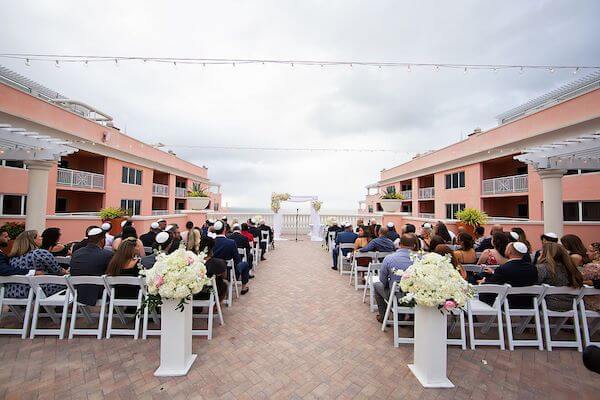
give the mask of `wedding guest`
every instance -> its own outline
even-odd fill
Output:
[[[204,261],[207,271],[207,275],[209,278],[215,276],[215,279],[219,296],[218,301],[223,301],[227,296],[227,265],[224,260],[214,257],[214,250],[215,240],[207,236],[203,236],[200,245],[200,250],[207,255]],[[209,298],[209,293],[210,287],[205,287],[202,292],[194,295],[195,299],[205,300]]]
[[[241,234],[245,236],[248,240],[248,241],[252,248],[253,247],[254,237],[250,231],[249,232],[249,227],[247,223],[242,223],[241,226]]]
[[[366,246],[371,240],[372,238],[371,234],[371,230],[366,226],[363,225],[358,227],[358,236],[354,243],[354,250],[357,251],[362,248]]]
[[[53,255],[46,250],[38,247],[41,245],[42,239],[35,230],[27,230],[18,235],[14,242],[13,247],[9,255],[9,263],[12,269],[18,268],[27,271],[35,269],[36,274],[60,275],[65,275],[66,271],[60,267]],[[29,290],[29,285],[19,284],[7,284],[5,288],[5,296],[12,298],[26,298]],[[50,296],[64,289],[65,285],[47,284],[42,286],[46,296]]]
[[[485,237],[484,238],[485,228],[482,226],[476,226],[474,230],[474,249],[476,249],[480,246],[482,241]]]
[[[483,251],[477,263],[477,264],[496,265],[500,265],[504,264],[507,260],[505,255],[505,251],[509,241],[507,233],[503,232],[496,231],[492,237],[492,249],[487,249]]]
[[[167,222],[166,219],[161,218],[156,221],[158,223],[160,231],[165,231],[167,226]]]
[[[561,237],[560,242],[563,246],[568,252],[572,260],[577,267],[581,267],[591,261],[588,256],[587,251],[583,243],[579,237],[573,234],[568,234]]]
[[[437,235],[433,235],[430,240],[428,248],[429,248],[429,252],[434,252],[438,245],[444,245],[447,243],[446,242],[441,236]]]
[[[482,252],[488,249],[492,249],[493,248],[492,241],[494,234],[499,232],[503,232],[503,229],[501,225],[497,224],[493,225],[490,231],[490,235],[483,238],[478,246],[475,247],[476,252]]]
[[[187,250],[191,251],[197,254],[199,253],[199,249],[201,237],[201,233],[198,229],[194,227],[193,221],[186,221],[186,230],[181,234],[182,240],[185,244]]]
[[[121,236],[117,238],[113,241],[112,248],[113,252],[116,252],[119,247],[121,243],[124,239],[132,238],[135,239],[137,253],[139,257],[145,257],[145,251],[143,243],[138,238],[137,233],[134,227],[130,225],[125,225],[121,233]]]
[[[583,277],[573,262],[566,249],[558,243],[548,241],[542,245],[542,249],[537,266],[538,275],[537,284],[548,284],[552,286],[567,286],[575,288],[580,288],[583,284]],[[548,295],[545,297],[548,308],[554,311],[567,311],[572,309],[572,296],[568,295]]]
[[[101,229],[105,232],[105,248],[106,248],[110,250],[112,248],[112,244],[115,238],[115,237],[110,234],[110,232],[112,229],[112,225],[110,222],[106,221],[101,225]]]
[[[241,294],[244,295],[250,290],[248,286],[250,266],[247,262],[241,261],[236,243],[232,240],[224,236],[225,224],[220,220],[215,222],[214,227],[216,235],[214,249],[213,248],[215,258],[219,258],[226,261],[233,260],[234,264],[234,268],[238,277],[241,278],[242,284]]]
[[[433,229],[432,225],[429,223],[424,223],[421,228],[421,233],[419,237],[420,242],[420,248],[421,248],[425,251],[430,251],[430,242],[432,237],[434,236]]]
[[[16,266],[10,266],[9,259],[5,253],[4,250],[8,245],[10,238],[8,232],[4,229],[0,227],[0,276],[21,275],[25,275],[32,274],[36,271],[33,265],[30,266],[31,269],[23,269]]]
[[[159,224],[156,222],[152,222],[150,226],[150,230],[146,233],[142,234],[139,239],[142,243],[144,247],[152,247],[153,244],[156,236],[160,231]]]
[[[390,222],[387,223],[388,232],[385,236],[393,242],[400,238],[400,236],[396,231],[394,223],[390,221]]]
[[[113,255],[112,251],[104,249],[105,241],[105,232],[100,228],[96,227],[89,230],[87,238],[87,245],[73,253],[70,264],[70,274],[73,276],[101,276],[106,273],[107,267]],[[95,305],[102,292],[102,287],[95,285],[78,285],[78,302],[91,306]]]
[[[464,269],[457,259],[454,252],[448,245],[444,244],[440,244],[436,246],[436,247],[434,252],[445,257],[446,255],[450,256],[450,261],[454,268],[459,272],[463,279],[467,279],[467,275]]]
[[[61,236],[60,228],[52,227],[45,229],[42,233],[42,242],[40,248],[48,251],[54,256],[65,256],[69,255],[70,251],[70,245],[64,245],[58,242]]]
[[[542,246],[546,243],[558,243],[559,240],[558,235],[553,232],[547,232],[543,234],[542,234],[540,238],[541,238]],[[541,250],[539,250],[535,252],[533,263],[534,265],[538,264],[538,260],[541,254]]]
[[[459,264],[474,264],[477,262],[477,258],[476,253],[474,249],[474,243],[473,238],[468,232],[463,232],[458,235],[457,239],[457,243],[461,248],[453,252]]]
[[[98,228],[100,229],[101,228],[95,225],[91,225],[93,226],[88,226],[85,231],[85,237],[80,241],[76,243],[72,246],[72,253],[86,246],[88,241],[88,235],[90,230],[94,228]]]
[[[129,237],[129,238],[122,240],[117,250],[112,257],[108,265],[106,272],[108,276],[139,276],[139,264],[140,258],[137,252],[137,244],[135,238]],[[116,298],[134,299],[138,297],[139,287],[135,287],[130,285],[116,285],[115,290],[115,294]]]
[[[353,228],[350,223],[346,223],[343,232],[338,233],[335,240],[335,246],[332,252],[333,264],[332,269],[337,271],[338,267],[338,262],[339,250],[340,244],[354,244],[358,238],[360,236],[353,232]],[[342,255],[345,256],[352,250],[350,249],[342,249]]]
[[[358,250],[360,252],[374,252],[372,251],[381,252],[394,252],[395,248],[394,244],[387,236],[388,228],[384,226],[379,228],[379,236],[370,241],[367,245],[363,247]]]
[[[443,238],[445,242],[445,244],[453,244],[454,238],[454,234],[449,231],[447,227],[442,221],[438,221],[434,229],[434,234],[439,236]]]
[[[587,255],[591,261],[583,266],[582,275],[584,283],[597,288],[600,288],[600,243],[594,242],[588,248]],[[585,309],[600,312],[600,295],[584,296]]]
[[[517,234],[518,236],[517,241],[521,242],[527,246],[527,251],[523,257],[523,259],[527,262],[532,263],[531,253],[532,249],[530,242],[527,239],[525,232],[522,228],[518,227],[513,227],[511,231]]]
[[[252,248],[249,241],[247,237],[242,234],[241,230],[241,226],[238,224],[234,224],[232,229],[232,233],[226,236],[228,238],[234,240],[238,249],[243,249],[246,255],[246,260],[251,267],[253,264],[253,259]]]
[[[356,221],[356,225],[355,232],[356,233],[358,234],[359,228],[364,225],[364,219],[360,218],[359,217]]]

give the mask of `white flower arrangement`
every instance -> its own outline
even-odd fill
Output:
[[[335,217],[331,217],[331,216],[326,218],[326,225],[328,225],[330,227],[337,223],[337,219]]]
[[[171,299],[180,300],[177,309],[183,310],[184,304],[195,294],[200,292],[211,281],[207,276],[206,266],[203,261],[206,258],[204,254],[197,255],[191,251],[187,251],[183,248],[180,248],[167,256],[165,253],[158,253],[153,268],[140,271],[140,275],[145,276],[146,282],[148,289],[148,295],[144,301],[143,307],[155,308],[162,303],[162,299]]]
[[[322,204],[322,201],[317,200],[313,200],[312,202],[311,200],[311,205],[315,210],[315,211],[319,212],[321,208]]]
[[[271,208],[273,212],[277,213],[281,207],[281,201],[287,201],[292,196],[288,193],[272,193],[271,200]]]
[[[461,277],[460,273],[455,269],[448,256],[444,256],[434,253],[427,253],[413,256],[413,263],[406,271],[399,270],[394,273],[401,277],[400,288],[405,294],[400,300],[401,303],[409,306],[420,305],[430,307],[436,307],[442,311],[449,311],[457,307],[461,308],[465,306],[468,300],[473,297],[474,291],[471,285]]]

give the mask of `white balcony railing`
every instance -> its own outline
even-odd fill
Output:
[[[69,186],[78,188],[97,189],[104,189],[105,183],[105,179],[104,175],[90,172],[62,168],[58,168],[57,184],[60,185]]]
[[[187,193],[187,189],[185,188],[176,187],[175,190],[175,197],[179,197],[181,198],[186,197]]]
[[[152,194],[155,196],[168,196],[169,194],[169,186],[163,184],[153,183]]]
[[[513,193],[520,193],[528,191],[528,177],[527,173],[522,175],[510,176],[484,180],[482,182],[482,195],[489,195]]]
[[[406,201],[412,199],[412,190],[403,190],[405,191],[401,191],[400,193]]]
[[[420,213],[417,215],[421,218],[431,219],[435,219],[435,214],[433,213]]]
[[[167,215],[169,214],[169,210],[152,210],[152,215],[154,216]]]
[[[419,199],[434,199],[435,195],[434,191],[434,187],[428,187],[424,188],[420,188],[419,191]]]

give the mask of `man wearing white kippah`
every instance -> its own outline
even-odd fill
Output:
[[[221,259],[226,261],[233,260],[237,276],[242,280],[242,289],[240,293],[244,295],[249,291],[248,282],[250,278],[250,265],[246,262],[241,260],[237,246],[234,240],[228,238],[224,235],[225,229],[225,225],[223,221],[220,220],[215,222],[213,227],[216,235],[214,248],[213,249],[213,257]]]
[[[514,287],[521,287],[535,285],[537,281],[537,270],[534,265],[522,259],[528,252],[527,246],[521,242],[513,242],[508,244],[505,253],[508,261],[494,270],[488,267],[484,271],[486,275],[479,283],[500,284],[498,285],[509,284]],[[533,307],[532,296],[528,295],[509,295],[508,300],[511,308],[520,309],[529,309]],[[481,294],[479,299],[491,305],[495,299],[495,295],[487,295]]]
[[[150,226],[150,230],[146,233],[141,235],[139,239],[140,239],[145,247],[151,247],[154,243],[156,235],[160,232],[159,226],[158,222],[152,222]]]

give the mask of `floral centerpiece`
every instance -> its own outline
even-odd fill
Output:
[[[143,304],[142,308],[147,306],[150,310],[155,309],[162,304],[162,299],[172,299],[180,301],[175,309],[183,311],[185,305],[192,295],[200,292],[204,286],[210,283],[204,262],[204,254],[197,255],[191,251],[187,251],[183,248],[181,248],[168,255],[161,253],[157,254],[154,266],[150,269],[142,269],[139,274],[145,276],[148,292]]]
[[[474,291],[471,285],[461,277],[460,273],[455,269],[448,256],[444,256],[434,253],[427,253],[413,256],[413,264],[405,271],[396,271],[397,275],[401,276],[400,289],[406,294],[399,300],[403,304],[409,306],[419,305],[429,307],[436,307],[443,312],[448,312],[455,308],[461,308],[465,306],[468,300],[473,297]]]
[[[288,193],[272,193],[271,200],[271,208],[274,213],[276,213],[280,210],[281,206],[281,201],[286,201],[290,199],[291,195]]]
[[[322,204],[322,201],[317,200],[313,200],[312,202],[311,200],[311,205],[315,210],[315,211],[319,212],[321,208]]]

